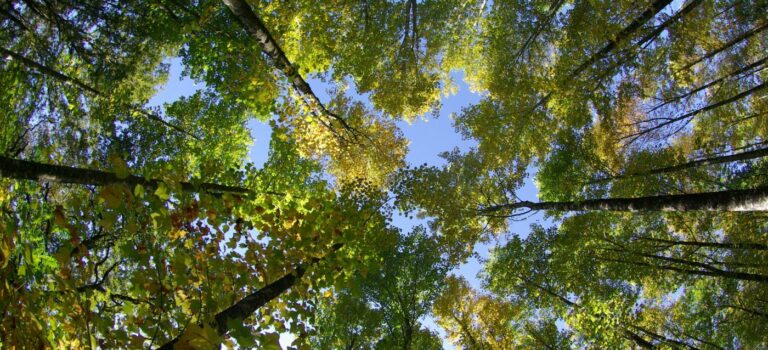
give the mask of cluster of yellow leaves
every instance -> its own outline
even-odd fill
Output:
[[[477,294],[462,277],[449,276],[445,283],[447,287],[433,305],[433,311],[438,323],[446,332],[449,340],[456,346],[461,348],[476,349],[503,350],[515,348],[520,342],[519,336],[510,321],[515,319],[520,312],[510,304],[495,297]]]
[[[348,125],[350,129],[346,129],[341,123],[323,116],[318,116],[306,111],[300,111],[288,104],[282,115],[300,115],[289,119],[282,116],[280,121],[287,124],[291,135],[296,141],[298,150],[302,156],[325,162],[329,173],[341,184],[352,182],[358,179],[364,179],[380,189],[386,186],[390,175],[403,166],[408,142],[393,121],[375,115],[359,102],[354,102],[340,93],[332,102],[333,109]],[[275,132],[280,132],[278,127]]]

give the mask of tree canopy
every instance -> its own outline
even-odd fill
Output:
[[[227,347],[273,349],[440,349],[449,344],[458,349],[622,348],[761,349],[768,345],[768,4],[762,0],[514,0],[357,0],[353,1],[185,0],[9,0],[0,5],[0,338],[2,348],[123,348],[204,349]],[[471,146],[445,149],[433,164],[408,163],[410,124],[445,117]],[[195,84],[191,94],[153,102],[175,66]],[[440,116],[442,107],[456,91],[461,78],[480,99],[452,116]],[[272,134],[264,164],[250,162],[253,122],[267,124]],[[478,276],[467,276],[463,267],[469,260],[483,264]],[[533,182],[538,199],[523,193]],[[447,135],[429,135],[438,146]]]

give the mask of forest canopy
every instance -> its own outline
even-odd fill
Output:
[[[318,1],[225,0],[7,0],[0,8],[0,348],[41,348],[262,349],[765,349],[768,345],[768,4],[765,0],[340,0]],[[449,121],[468,146],[442,149],[439,163],[409,163],[409,126],[436,118]],[[195,85],[192,93],[153,103],[171,77],[172,66]],[[453,115],[441,115],[442,107],[464,82],[480,98]],[[271,135],[263,164],[251,162],[254,122],[269,128]],[[482,264],[478,276],[467,275],[463,266],[472,261]],[[428,136],[439,146],[448,135],[435,132]],[[538,199],[522,193],[528,184],[534,184]]]

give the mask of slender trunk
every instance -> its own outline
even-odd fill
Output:
[[[691,0],[687,5],[672,16],[659,25],[655,27],[655,29],[642,38],[638,42],[633,45],[636,47],[641,47],[647,43],[652,41],[657,37],[672,24],[679,20],[681,18],[689,13],[701,4],[704,0]]]
[[[583,62],[568,75],[568,81],[577,77],[592,65],[603,58],[620,44],[626,40],[639,29],[672,2],[672,0],[656,0],[638,17],[620,31],[615,38],[610,41],[603,47]],[[547,102],[551,96],[551,92],[549,92],[536,103],[529,114],[532,113]]]
[[[528,49],[530,46],[541,33],[547,25],[549,25],[554,17],[558,12],[565,2],[564,0],[555,0],[549,13],[544,19],[540,21],[533,33],[528,36],[522,46],[517,51],[514,55],[512,61],[513,63],[517,63],[518,61]]]
[[[582,306],[578,303],[570,301],[570,300],[546,287],[542,286],[531,281],[531,280],[518,275],[516,276],[524,282],[524,283],[534,287],[559,300],[568,306],[577,309],[581,309]],[[621,324],[623,334],[629,339],[635,342],[639,346],[643,348],[650,349],[655,349],[655,345],[649,342],[640,336],[630,331],[625,324]]]
[[[676,339],[672,339],[654,332],[643,327],[636,326],[634,325],[630,325],[631,328],[635,329],[647,334],[653,338],[663,342],[680,346],[686,347],[692,350],[700,350],[699,348]]]
[[[623,331],[624,335],[629,339],[633,341],[639,346],[645,349],[656,349],[656,346],[639,335],[625,328]]]
[[[665,195],[634,198],[620,198],[592,199],[580,201],[560,202],[537,202],[523,201],[515,203],[490,206],[479,209],[481,213],[486,214],[503,211],[513,211],[519,209],[563,211],[634,211],[642,212],[663,211],[716,211],[757,212],[768,211],[768,187],[759,187],[754,189],[721,191],[690,194]]]
[[[0,47],[0,53],[11,57],[21,62],[25,65],[39,71],[60,81],[74,85],[93,94],[101,96],[101,92],[95,88],[76,78],[71,77],[45,65],[39,63],[20,54],[2,47]]]
[[[46,164],[16,159],[0,156],[0,177],[22,180],[45,181],[63,183],[102,186],[113,184],[140,185],[150,188],[156,188],[161,181],[132,175],[122,178],[118,177],[115,173],[96,170]],[[186,192],[200,192],[246,194],[254,193],[246,188],[210,183],[194,184],[187,182],[181,182],[181,189]]]
[[[471,349],[482,349],[473,335],[469,327],[467,327],[466,323],[459,319],[453,312],[450,316],[451,316],[459,326],[461,328],[463,335],[468,341]]]
[[[768,61],[768,56],[752,63],[711,81],[707,83],[690,90],[685,93],[678,95],[664,101],[650,109],[648,112],[653,112],[660,108],[669,104],[691,96],[696,93],[719,83],[725,80],[746,72],[763,64]],[[765,68],[764,66],[761,70]]]
[[[671,0],[656,0],[643,13],[627,26],[620,31],[615,38],[579,66],[571,73],[570,78],[573,78],[579,75],[587,68],[604,57],[621,43],[625,41],[646,23],[654,17],[673,1]]]
[[[709,104],[701,108],[697,109],[676,117],[672,117],[652,118],[634,123],[632,125],[644,124],[651,123],[655,121],[664,121],[647,129],[646,128],[621,138],[621,140],[628,139],[636,139],[641,136],[669,125],[694,117],[700,114],[740,100],[766,88],[768,88],[768,82],[762,82],[762,83],[723,100]]]
[[[637,261],[631,261],[619,259],[605,258],[597,256],[598,260],[621,263],[647,267],[651,268],[677,272],[690,275],[716,277],[740,280],[761,282],[764,283],[768,283],[768,276],[757,274],[727,271],[720,270],[716,271],[708,270],[707,271],[687,269],[665,265],[659,265]]]
[[[544,340],[541,337],[532,327],[526,324],[525,329],[534,339],[535,340],[541,344],[541,345],[550,350],[555,350],[555,348]]]
[[[669,332],[673,336],[679,338],[684,337],[684,338],[707,346],[712,348],[720,350],[724,350],[724,348],[718,345],[711,342],[691,335],[687,333],[683,330],[677,330],[672,327],[664,326],[665,331]]]
[[[226,309],[216,314],[214,320],[209,325],[216,329],[219,335],[225,335],[229,330],[228,325],[234,323],[241,323],[258,309],[270,301],[274,299],[294,285],[299,278],[304,274],[305,270],[300,266],[295,271],[284,276],[279,279],[252,293]],[[158,348],[158,350],[170,350],[174,349],[176,343],[181,339],[183,333]]]
[[[69,76],[52,68],[39,63],[20,54],[10,50],[0,47],[0,53],[7,55],[21,62],[25,65],[66,84],[71,84],[96,96],[106,97],[106,94],[94,87],[74,77]],[[131,107],[130,108],[138,112],[149,119],[160,123],[176,131],[187,135],[199,140],[199,138],[176,125],[171,124],[163,119],[159,116],[153,113],[148,112],[142,108]]]
[[[695,65],[716,55],[759,33],[768,28],[768,21],[763,21],[755,27],[733,38],[718,48],[700,57],[680,68],[676,71],[682,71],[690,68]]]
[[[662,239],[647,238],[641,237],[640,240],[663,243],[664,244],[703,247],[720,248],[738,250],[768,250],[768,245],[764,244],[748,242],[731,242],[727,243],[713,242],[682,241]]]
[[[313,258],[312,260],[304,264],[299,265],[293,272],[287,274],[275,281],[250,294],[224,310],[216,314],[213,320],[209,324],[212,328],[216,329],[219,335],[224,335],[229,332],[231,324],[241,324],[258,309],[273,300],[292,287],[304,274],[310,266],[319,262],[323,258]],[[183,333],[159,347],[158,350],[172,350],[183,334]],[[343,244],[335,244],[331,249],[331,254],[342,248]]]
[[[768,156],[768,147],[754,150],[722,156],[718,156],[707,158],[699,159],[671,166],[653,169],[645,171],[621,174],[616,176],[602,178],[591,181],[590,183],[597,183],[640,176],[653,175],[674,172],[701,166],[705,166],[743,160],[747,160],[765,157]]]
[[[581,307],[579,304],[571,301],[567,298],[559,294],[544,286],[538,284],[527,278],[520,275],[516,275],[520,280],[529,285],[546,293],[546,294],[559,300],[565,304],[571,307]]]
[[[645,45],[652,42],[664,32],[670,26],[692,11],[701,4],[704,0],[691,0],[687,5],[658,25],[654,27],[655,29],[648,33],[634,44],[623,49],[624,52],[629,52],[629,54],[617,60],[607,68],[602,69],[602,74],[597,78],[593,88],[590,90],[590,94],[599,89],[603,81],[608,78],[612,77],[616,68],[636,57],[641,53]]]
[[[405,328],[404,333],[403,346],[403,350],[411,350],[412,344],[412,340],[413,328],[409,323]]]
[[[737,305],[727,304],[726,303],[725,307],[739,310],[768,319],[768,313],[763,312],[743,307]]]
[[[323,116],[328,117],[340,123],[345,130],[352,131],[352,129],[344,119],[335,114],[330,112],[322,103],[313,91],[310,86],[299,73],[296,68],[287,57],[284,52],[274,39],[262,21],[245,0],[222,0],[236,18],[248,32],[253,37],[257,40],[261,47],[263,52],[267,54],[271,59],[276,68],[284,74],[299,93],[308,97],[310,101],[308,105],[318,117]]]
[[[356,341],[358,334],[356,333],[354,333],[351,338],[350,343],[344,348],[347,350],[354,350]]]

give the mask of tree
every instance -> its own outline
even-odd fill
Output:
[[[492,213],[504,210],[512,211],[522,208],[527,208],[534,210],[580,211],[593,210],[630,211],[698,211],[704,210],[713,211],[767,211],[768,207],[764,205],[768,191],[761,188],[745,190],[733,190],[717,192],[658,196],[635,198],[620,198],[594,199],[577,202],[542,202],[536,203],[525,201],[515,203],[498,205],[482,208],[482,212]]]
[[[390,230],[388,246],[382,247],[370,265],[358,265],[358,270],[347,282],[347,287],[334,292],[328,291],[325,300],[321,301],[320,315],[312,342],[314,348],[375,349],[439,349],[443,346],[434,333],[423,327],[420,320],[427,314],[434,300],[442,290],[441,281],[449,267],[436,249],[436,242],[423,227],[418,226],[406,235],[394,229]]]
[[[534,337],[526,337],[510,320],[520,318],[518,314],[519,309],[502,299],[487,295],[478,295],[476,291],[472,289],[464,279],[450,276],[446,281],[447,286],[442,294],[436,301],[433,309],[438,322],[448,333],[448,337],[456,345],[464,349],[486,349],[490,350],[516,348],[534,348],[542,346],[549,348],[566,346],[566,343],[559,343],[558,339],[549,339],[550,333],[545,336],[534,331],[528,333]]]
[[[278,348],[281,333],[297,336],[290,348],[438,349],[441,340],[422,323],[431,313],[457,347],[477,349],[536,348],[758,348],[766,342],[766,178],[768,5],[763,1],[697,0],[342,1],[167,0],[85,1],[11,0],[0,5],[0,291],[0,346],[14,348],[211,348],[216,346]],[[473,146],[445,151],[441,166],[408,165],[405,123],[438,114],[444,98],[453,92],[458,71],[482,99],[451,118],[456,129]],[[473,256],[483,244],[497,243],[485,265],[480,289],[447,273]],[[255,121],[269,124],[272,133],[267,163],[256,166],[247,161],[253,140],[248,125]],[[197,84],[186,95],[154,103],[159,87],[168,81],[172,65]],[[512,223],[540,210],[553,225],[533,225],[529,232],[509,232]],[[395,211],[424,220],[425,226],[394,227]],[[536,182],[539,199],[525,198],[521,190],[528,181]]]

